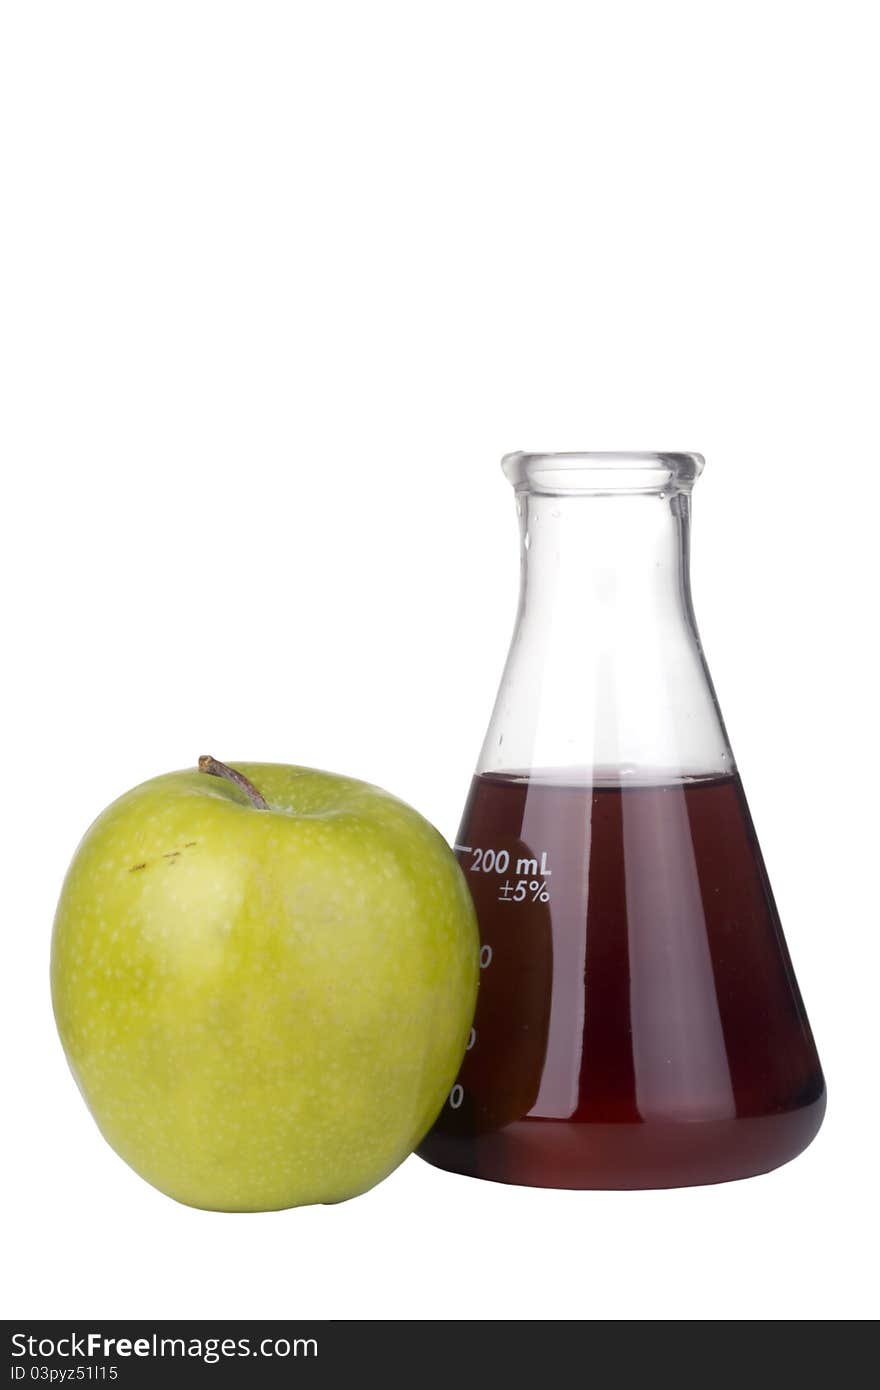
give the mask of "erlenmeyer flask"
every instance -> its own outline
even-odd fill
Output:
[[[515,488],[522,540],[521,599],[510,652],[456,846],[475,900],[482,936],[481,979],[476,1016],[461,1073],[421,1153],[440,1167],[484,1178],[533,1185],[580,1188],[662,1187],[724,1181],[767,1171],[799,1154],[817,1133],[826,1106],[823,1076],[695,626],[688,572],[690,492],[704,465],[699,454],[519,454],[506,457],[503,468]]]

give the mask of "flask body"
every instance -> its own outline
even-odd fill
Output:
[[[475,1022],[460,1075],[420,1153],[437,1166],[498,1181],[571,1188],[644,1188],[723,1181],[764,1172],[796,1156],[817,1133],[825,1109],[823,1077],[759,848],[695,629],[687,568],[689,491],[702,462],[693,456],[637,456],[641,488],[631,487],[634,468],[602,455],[602,486],[592,456],[541,456],[533,468],[513,463],[523,530],[523,582],[516,630],[495,710],[462,820],[456,849],[473,894],[482,933],[481,978]]]

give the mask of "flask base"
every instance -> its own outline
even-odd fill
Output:
[[[770,1115],[694,1122],[654,1121],[639,1123],[606,1124],[532,1118],[515,1121],[500,1130],[466,1138],[435,1131],[428,1135],[417,1151],[432,1166],[480,1179],[523,1186],[587,1190],[645,1190],[714,1184],[756,1176],[784,1165],[806,1149],[820,1128],[827,1103],[824,1090],[815,1101],[802,1107]]]

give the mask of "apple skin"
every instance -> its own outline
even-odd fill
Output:
[[[454,856],[438,832],[413,809],[372,785],[327,773],[284,764],[235,764],[261,792],[269,809],[257,809],[237,785],[192,769],[157,777],[120,797],[95,821],[80,844],[62,889],[53,932],[51,979],[56,1022],[70,1067],[102,1133],[118,1154],[152,1185],[185,1204],[218,1211],[254,1211],[344,1200],[371,1188],[404,1160],[429,1129],[456,1077],[472,1021],[479,969],[479,936],[470,894]]]

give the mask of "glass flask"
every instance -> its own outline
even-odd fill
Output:
[[[455,847],[476,904],[483,946],[476,1018],[459,1076],[420,1154],[442,1168],[497,1181],[567,1188],[649,1188],[720,1182],[768,1171],[798,1155],[816,1135],[826,1106],[823,1075],[696,628],[689,583],[690,496],[704,459],[692,453],[514,454],[502,466],[514,487],[521,531],[521,592],[513,640]]]

